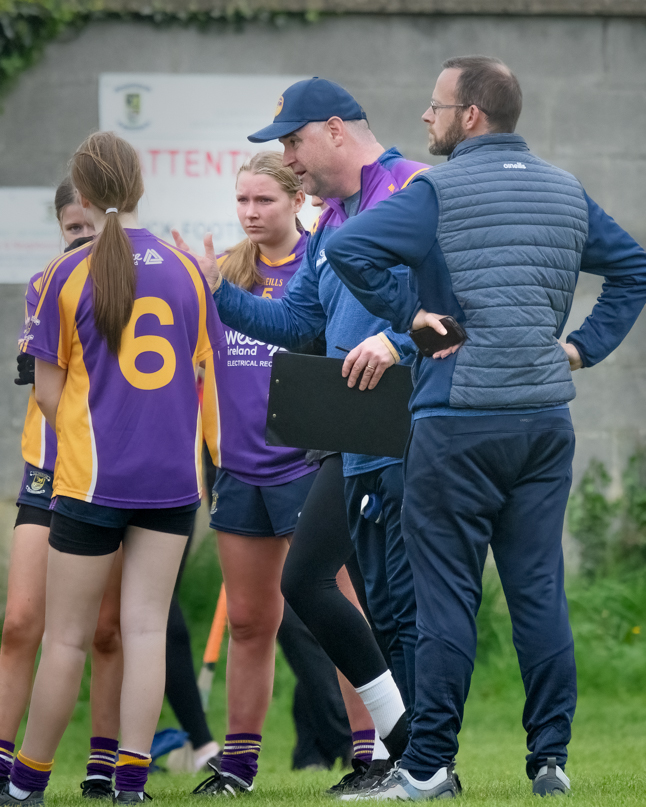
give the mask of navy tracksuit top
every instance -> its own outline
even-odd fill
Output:
[[[575,394],[565,354],[557,343],[566,323],[579,270],[605,277],[603,293],[581,328],[567,336],[581,354],[584,366],[594,366],[616,348],[629,331],[646,301],[646,252],[585,194],[576,178],[531,154],[523,138],[514,134],[491,134],[460,142],[447,163],[416,177],[407,187],[350,222],[330,239],[325,250],[331,267],[370,312],[391,322],[395,331],[405,332],[419,309],[454,316],[469,332],[469,339],[458,352],[445,360],[417,359],[416,387],[410,403],[414,419],[431,415],[485,414],[496,410],[539,411],[567,403]],[[411,267],[408,284],[387,270],[398,263]]]

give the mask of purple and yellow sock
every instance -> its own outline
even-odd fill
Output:
[[[114,774],[117,759],[118,745],[118,740],[101,737],[92,737],[90,741],[90,753],[87,766],[86,780],[101,779],[111,781]]]
[[[9,777],[13,761],[15,748],[15,744],[4,740],[0,740],[0,778],[4,778]]]
[[[40,791],[44,791],[48,784],[54,761],[48,762],[40,762],[29,759],[19,751],[14,761],[10,776],[11,778],[11,783],[14,787],[27,792]]]
[[[361,760],[369,764],[372,760],[375,740],[375,731],[373,729],[354,732],[352,733],[353,751],[353,757]]]
[[[147,754],[131,751],[120,748],[118,751],[118,758],[116,763],[115,790],[119,792],[124,791],[142,792],[145,787],[151,762],[151,756]]]
[[[241,733],[239,734],[227,734],[221,760],[221,771],[237,777],[250,786],[258,770],[258,758],[261,748],[261,735]]]

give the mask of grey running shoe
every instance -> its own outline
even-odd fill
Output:
[[[90,779],[82,782],[80,786],[83,792],[81,797],[89,799],[112,799],[114,794],[113,792],[111,780],[103,779]]]
[[[373,761],[363,775],[352,782],[344,789],[343,794],[355,794],[364,793],[382,783],[385,778],[393,770],[393,763],[391,759],[382,759]],[[335,795],[343,795],[340,793],[335,793]]]
[[[335,796],[339,795],[352,787],[354,783],[361,779],[365,775],[369,768],[369,764],[363,760],[356,758],[352,758],[351,762],[353,770],[348,773],[336,784],[325,791],[326,795],[330,795]]]
[[[556,757],[551,757],[547,759],[546,764],[541,767],[533,781],[533,793],[542,797],[564,795],[570,793],[570,781],[562,769],[556,763]]]
[[[192,795],[200,796],[215,797],[219,796],[228,797],[235,797],[239,795],[253,791],[253,784],[248,784],[241,779],[231,774],[219,771],[211,766],[214,771],[213,775],[201,783],[192,791]]]
[[[452,766],[440,768],[430,780],[419,781],[413,778],[407,770],[401,769],[398,763],[387,776],[369,790],[356,793],[347,793],[340,796],[342,801],[349,801],[373,799],[380,800],[409,800],[413,801],[454,798],[461,793],[461,784]]]
[[[25,799],[19,799],[11,795],[9,789],[9,781],[7,780],[3,785],[0,791],[0,805],[24,805],[27,807],[36,807],[40,805],[44,805],[44,791],[33,791]]]
[[[148,800],[152,801],[152,797],[144,791],[114,791],[113,802],[115,804],[136,804],[144,802]]]

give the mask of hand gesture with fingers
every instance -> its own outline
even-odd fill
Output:
[[[213,242],[213,238],[211,233],[206,233],[204,237],[204,247],[205,253],[200,255],[191,250],[184,240],[177,229],[171,230],[176,246],[180,249],[188,253],[196,260],[201,270],[207,281],[212,292],[216,290],[219,286],[221,281],[221,275],[217,263]]]
[[[379,336],[372,336],[365,340],[348,353],[343,365],[342,372],[343,377],[348,377],[348,387],[354,387],[359,377],[363,373],[359,386],[359,390],[373,389],[377,384],[386,369],[395,363],[395,359]]]

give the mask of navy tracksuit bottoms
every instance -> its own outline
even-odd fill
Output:
[[[558,765],[565,766],[576,702],[576,671],[564,584],[562,525],[571,482],[574,434],[567,408],[529,415],[439,416],[415,420],[404,465],[405,491],[402,524],[407,553],[414,576],[419,636],[416,653],[416,694],[411,740],[400,765],[422,780],[454,760],[476,652],[476,617],[481,600],[481,580],[488,547],[492,549],[512,619],[514,641],[526,694],[523,724],[527,734],[527,773],[532,778],[548,757],[556,757]]]

